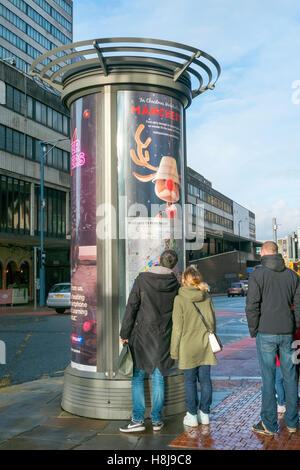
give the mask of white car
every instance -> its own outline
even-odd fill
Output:
[[[71,283],[70,282],[66,283],[60,283],[53,285],[48,294],[46,305],[50,308],[54,308],[57,313],[63,313],[71,308]]]
[[[247,294],[248,290],[248,280],[243,280],[239,281],[241,282],[246,294]]]

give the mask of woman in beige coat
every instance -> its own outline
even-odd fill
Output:
[[[210,374],[211,365],[216,365],[217,361],[209,343],[209,334],[204,324],[193,303],[195,303],[205,319],[210,329],[215,332],[216,328],[215,312],[211,297],[208,293],[208,287],[206,283],[202,282],[202,277],[198,271],[192,267],[188,267],[183,274],[182,279],[182,286],[174,300],[173,315],[172,317],[173,323],[170,352],[172,359],[179,359],[178,368],[184,371],[187,413],[183,421],[186,426],[197,426],[199,422],[203,424],[209,424],[209,415],[212,398],[212,386]],[[199,381],[201,386],[201,400],[199,404],[197,389],[197,381]]]

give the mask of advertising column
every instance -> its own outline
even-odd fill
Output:
[[[164,249],[174,249],[178,255],[179,261],[174,273],[179,277],[183,269],[183,253],[184,255],[182,206],[184,199],[183,122],[183,109],[181,103],[176,99],[164,94],[141,91],[119,91],[117,103],[117,134],[119,185],[119,238],[124,240],[126,299],[138,273],[147,270],[154,265],[159,263],[159,258]]]
[[[96,216],[96,111],[98,102],[101,98],[100,93],[83,97],[72,104],[71,111],[72,121],[71,138],[71,228],[72,233],[71,258],[71,318],[72,322],[71,349],[71,367],[81,370],[96,372],[97,342],[97,325],[96,321],[97,303],[97,273]]]

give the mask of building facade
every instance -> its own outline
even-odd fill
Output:
[[[8,60],[20,70],[28,74],[31,63],[38,57],[44,53],[59,46],[72,42],[73,32],[73,8],[72,1],[68,0],[1,0],[0,9],[0,58]]]
[[[288,266],[292,267],[293,263],[298,263],[300,259],[300,245],[299,241],[300,233],[300,228],[283,238],[278,238],[278,245],[279,253],[281,253],[285,261]]]
[[[260,262],[257,253],[257,248],[262,244],[256,241],[255,214],[239,204],[214,189],[211,182],[188,166],[187,171],[187,192],[188,214],[188,230],[190,240],[194,240],[195,248],[190,244],[186,254],[187,264],[197,264],[200,269],[206,271],[208,267],[213,265],[212,278],[217,281],[221,274],[223,286],[242,276],[246,277],[251,268]],[[228,265],[227,273],[220,269],[221,264]],[[229,253],[233,256],[223,256]]]
[[[40,174],[41,141],[55,142],[46,146],[45,165],[45,192],[44,227],[46,255],[46,289],[56,282],[66,281],[70,279],[69,245],[68,235],[69,231],[70,144],[69,137],[69,116],[58,95],[51,93],[26,75],[4,62],[0,61],[0,274],[0,289],[6,289],[10,287],[28,287],[29,299],[33,297],[34,262],[33,247],[40,245]]]
[[[27,287],[31,300],[34,293],[34,251],[34,247],[40,247],[40,219],[41,207],[40,192],[41,170],[41,142],[50,142],[46,146],[44,180],[45,191],[44,225],[46,260],[46,291],[55,282],[68,281],[70,277],[69,246],[69,210],[70,164],[69,111],[62,105],[59,94],[45,84],[29,77],[29,68],[33,61],[42,54],[59,46],[72,42],[73,34],[73,6],[71,0],[2,0],[0,6],[0,253],[0,289],[6,289],[10,287]],[[59,53],[52,58],[60,58]]]

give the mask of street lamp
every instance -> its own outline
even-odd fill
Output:
[[[44,250],[44,210],[46,206],[46,201],[44,198],[44,160],[47,154],[55,148],[57,143],[64,141],[69,140],[69,138],[65,138],[52,141],[40,141],[40,152],[41,158],[40,171],[41,175],[40,192],[40,260],[41,258],[40,267],[40,307],[45,306],[45,268],[46,254]],[[47,145],[52,145],[50,149],[47,152]]]
[[[241,261],[240,246],[240,223],[243,221],[241,220],[238,221],[239,235],[239,273],[241,273]]]
[[[247,220],[248,219],[241,219],[238,221],[239,237],[239,274],[241,274],[241,244],[240,227],[240,223]]]

